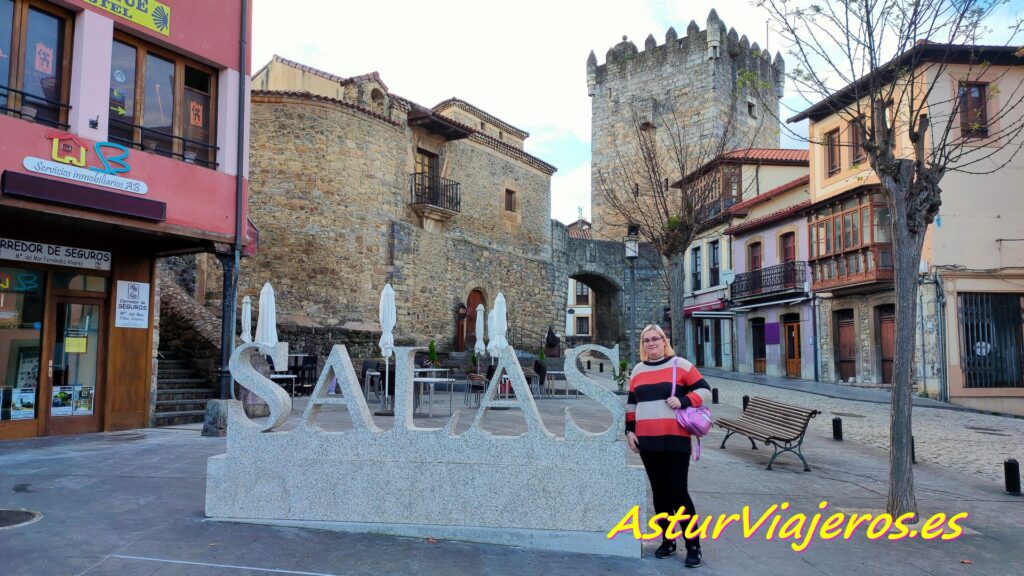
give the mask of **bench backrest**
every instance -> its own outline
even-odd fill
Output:
[[[778,437],[786,439],[794,439],[803,434],[811,418],[820,413],[819,411],[778,402],[760,397],[752,397],[749,402],[746,410],[743,414],[743,418],[760,421],[768,425],[779,432]]]

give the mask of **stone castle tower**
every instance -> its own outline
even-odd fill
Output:
[[[621,218],[606,206],[598,175],[614,172],[634,136],[634,110],[654,128],[667,118],[666,107],[672,108],[671,119],[681,127],[679,133],[684,141],[724,129],[724,119],[735,113],[730,148],[779,148],[779,103],[784,87],[784,61],[777,52],[774,58],[723,23],[713,8],[708,16],[706,30],[700,30],[696,22],[691,20],[684,37],[679,37],[673,27],[667,31],[664,44],[658,45],[653,35],[648,35],[643,52],[624,36],[623,41],[607,51],[605,64],[599,66],[593,50],[586,62],[588,93],[592,100],[592,215],[594,238],[619,241],[625,233]],[[735,112],[728,109],[735,101]]]

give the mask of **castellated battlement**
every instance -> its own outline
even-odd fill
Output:
[[[777,98],[783,97],[785,78],[785,62],[777,51],[773,59],[769,52],[760,48],[756,42],[751,44],[745,35],[739,36],[734,28],[727,28],[712,8],[707,19],[707,29],[701,30],[696,22],[691,20],[684,36],[680,37],[672,26],[666,31],[664,44],[659,45],[652,33],[647,36],[642,51],[626,37],[607,51],[604,64],[598,65],[595,53],[591,52],[587,62],[587,74],[588,94],[594,96],[599,86],[619,80],[649,75],[652,71],[668,69],[681,70],[698,65],[702,62],[713,67],[725,64],[734,69],[753,72],[761,82],[773,87]]]

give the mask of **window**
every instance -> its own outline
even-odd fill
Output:
[[[988,85],[980,83],[961,83],[959,91],[959,98],[961,132],[964,137],[988,137],[988,126],[986,108],[987,101],[986,94]]]
[[[717,240],[708,243],[709,261],[709,280],[708,285],[710,287],[719,285],[720,281],[719,270],[720,272],[720,242]]]
[[[50,126],[65,128],[67,120],[70,52],[72,27],[70,14],[64,10],[46,3],[29,0],[0,0],[0,113],[7,113]]]
[[[702,267],[701,256],[701,247],[696,247],[691,250],[691,291],[697,291],[702,289],[701,276]]]
[[[895,123],[896,121],[896,117],[894,108],[894,104],[891,102],[886,105],[884,112],[885,116],[884,115],[885,122],[891,134],[891,147],[896,150],[897,144],[897,135]]]
[[[866,160],[866,153],[863,147],[861,138],[862,120],[858,119],[850,122],[848,125],[849,143],[851,154],[851,166],[856,165]]]
[[[505,189],[504,203],[505,211],[510,212],[516,212],[516,192],[510,189]]]
[[[37,419],[39,414],[38,393],[42,363],[41,353],[42,339],[41,324],[45,299],[44,290],[45,273],[36,270],[0,267],[0,339],[4,344],[5,353],[0,356],[0,421]]]
[[[216,101],[214,70],[124,34],[116,33],[112,48],[109,103],[110,111],[109,139],[114,142],[212,168],[216,167],[216,136],[213,105]]]
[[[739,201],[741,194],[741,171],[740,166],[731,165],[722,167],[722,196],[727,207]]]
[[[891,215],[888,206],[876,206],[874,210],[874,242],[879,243],[886,243],[891,242]]]
[[[796,247],[795,232],[789,232],[784,234],[780,237],[781,255],[781,260],[783,263],[795,261],[796,259]]]
[[[590,335],[590,317],[576,317],[576,335]]]
[[[590,292],[588,286],[576,280],[575,284],[576,288],[575,293],[575,305],[582,306],[587,306],[590,304],[590,300],[589,296]]]
[[[748,117],[756,119],[757,118],[756,111],[756,107],[755,103],[749,102],[747,104]]]
[[[824,139],[826,151],[827,175],[832,176],[840,171],[840,151],[839,132],[838,129],[826,133]]]
[[[1024,371],[1024,327],[1021,320],[1024,309],[1024,293],[990,293],[962,292],[957,295],[961,366],[965,379],[965,388],[1020,388]]]
[[[760,270],[763,266],[762,250],[762,246],[760,242],[756,242],[748,245],[748,269],[752,271]]]

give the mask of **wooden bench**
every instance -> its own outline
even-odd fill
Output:
[[[801,451],[801,447],[809,420],[822,412],[786,404],[759,397],[752,397],[740,418],[736,419],[721,418],[716,420],[716,425],[728,431],[720,448],[725,449],[725,443],[732,434],[745,435],[751,442],[752,448],[756,450],[755,440],[774,446],[774,451],[766,469],[771,471],[773,461],[781,452],[790,452],[796,454],[803,462],[805,471],[811,471]]]

